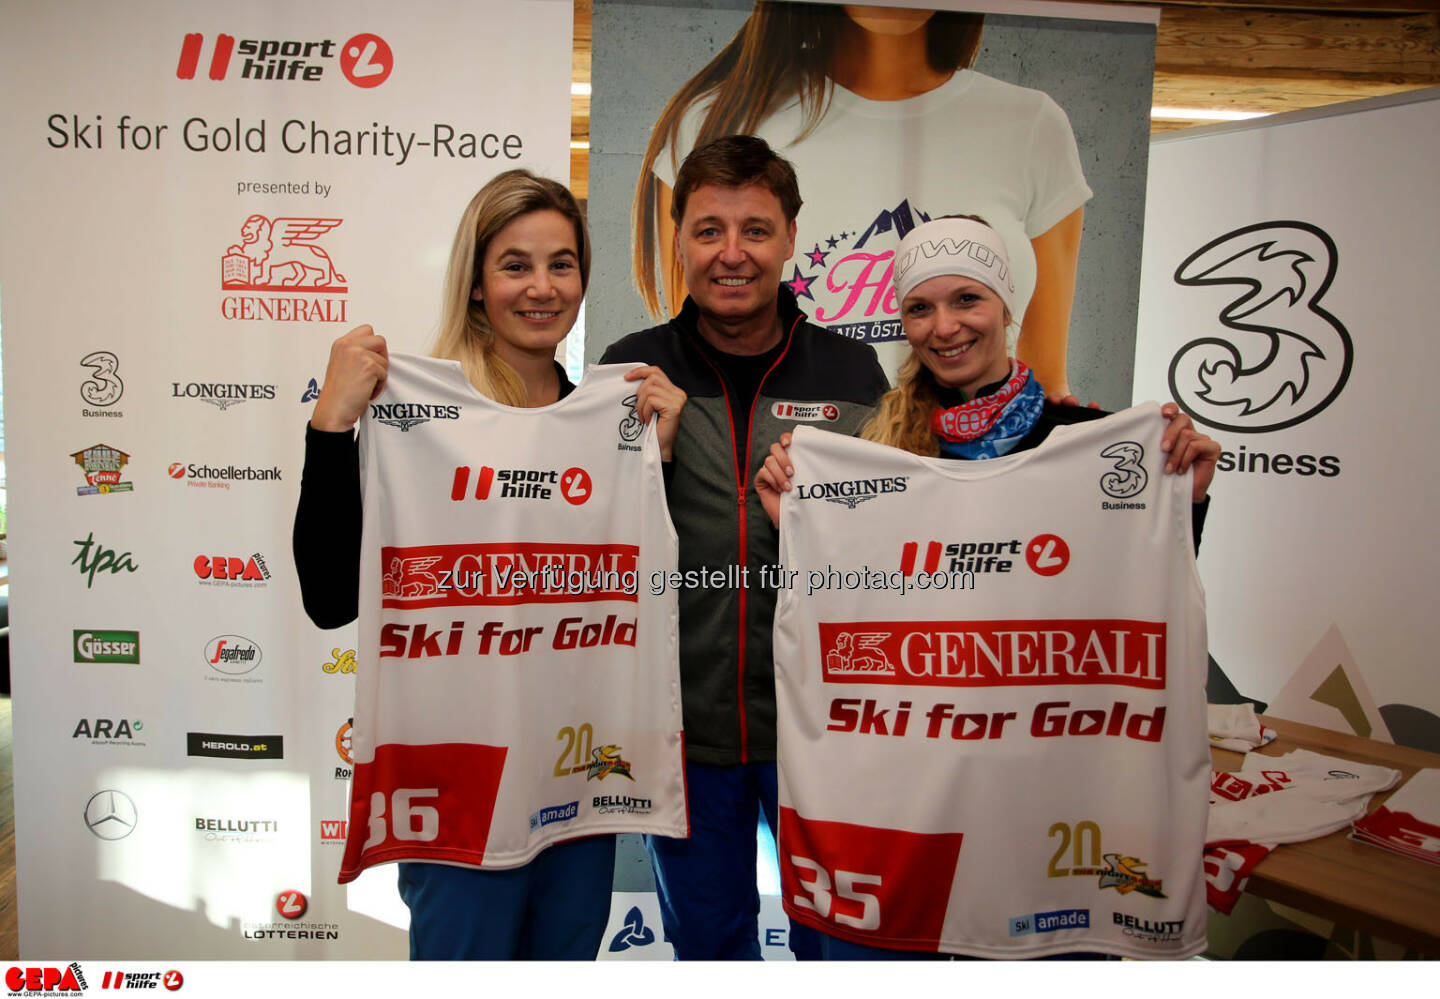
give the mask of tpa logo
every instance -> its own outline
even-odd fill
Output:
[[[262,649],[253,641],[240,635],[221,635],[209,640],[204,649],[204,659],[209,667],[219,673],[231,676],[239,676],[249,673],[257,667],[263,659]]]
[[[106,444],[97,444],[70,454],[71,459],[83,470],[86,485],[77,487],[77,495],[103,495],[119,492],[133,492],[133,483],[120,480],[121,474],[130,457],[127,453]]]
[[[228,77],[248,80],[284,82],[318,82],[338,53],[341,71],[348,81],[358,87],[369,89],[383,84],[393,70],[394,58],[388,43],[380,36],[369,33],[357,34],[338,47],[334,40],[258,39],[237,39],[233,35],[218,33],[209,47],[207,75],[211,81],[221,81]],[[204,33],[192,32],[183,36],[175,76],[183,80],[194,79],[207,49]]]
[[[308,899],[303,893],[293,890],[279,892],[275,901],[275,910],[283,919],[292,920],[301,918],[308,909]]]
[[[1352,367],[1352,342],[1346,327],[1319,304],[1335,278],[1338,261],[1336,245],[1326,232],[1304,221],[1278,221],[1250,225],[1219,236],[1184,259],[1173,278],[1181,286],[1234,285],[1246,290],[1220,309],[1217,317],[1226,332],[1193,340],[1181,346],[1170,363],[1168,379],[1173,397],[1195,420],[1217,429],[1246,433],[1274,431],[1299,424],[1321,412],[1337,398],[1347,381]]]
[[[138,571],[138,565],[133,562],[131,552],[118,552],[103,545],[93,539],[93,532],[89,532],[84,540],[75,539],[72,543],[78,547],[79,551],[72,559],[70,564],[78,566],[80,574],[86,577],[86,588],[92,588],[96,573],[108,572],[113,575],[123,572],[133,573]]]

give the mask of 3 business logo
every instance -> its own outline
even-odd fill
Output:
[[[370,89],[383,84],[394,69],[393,51],[384,39],[372,33],[356,34],[340,46],[331,38],[316,40],[236,38],[230,34],[218,33],[210,44],[206,75],[212,82],[229,78],[233,62],[238,62],[238,71],[233,78],[258,81],[314,83],[320,81],[337,58],[342,74],[354,86]],[[176,71],[177,79],[194,80],[207,48],[204,33],[192,32],[183,36]]]
[[[133,492],[133,482],[121,481],[122,470],[129,461],[129,454],[104,443],[91,446],[70,454],[71,459],[83,470],[86,485],[77,487],[77,495],[106,495],[112,493]]]
[[[123,395],[124,384],[118,374],[119,360],[114,353],[107,351],[93,351],[80,360],[80,366],[90,371],[90,376],[81,382],[80,391],[81,398],[88,406],[105,407],[113,406]],[[89,417],[119,417],[124,415],[121,411],[107,409],[93,410],[82,408],[82,415]]]
[[[1104,493],[1118,499],[1129,500],[1142,493],[1148,483],[1148,474],[1143,466],[1144,456],[1144,446],[1132,441],[1124,441],[1109,445],[1100,452],[1100,457],[1113,461],[1113,468],[1099,477],[1099,484]],[[1135,508],[1144,509],[1144,504],[1117,504],[1103,503],[1103,509]]]

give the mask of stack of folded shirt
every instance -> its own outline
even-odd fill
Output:
[[[1258,720],[1253,704],[1247,703],[1229,705],[1207,704],[1207,718],[1211,747],[1240,752],[1248,752],[1266,745],[1276,738],[1275,730],[1263,726]]]
[[[1422,769],[1414,775],[1379,808],[1372,814],[1354,821],[1351,838],[1407,856],[1434,864],[1440,864],[1440,769]]]
[[[1277,845],[1317,838],[1338,830],[1364,815],[1371,795],[1394,785],[1401,775],[1396,770],[1329,757],[1305,750],[1295,750],[1280,757],[1248,756],[1241,770],[1234,772],[1212,771],[1204,867],[1207,883],[1207,902],[1227,915],[1233,908],[1255,866]]]

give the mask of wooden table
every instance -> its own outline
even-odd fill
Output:
[[[1245,890],[1419,951],[1440,958],[1440,866],[1432,865],[1350,840],[1347,828],[1318,839],[1279,846],[1257,866]],[[1358,762],[1398,769],[1406,779],[1420,768],[1440,768],[1439,755],[1262,715],[1262,723],[1278,732],[1277,739],[1257,753],[1276,757],[1297,748]],[[1214,770],[1240,770],[1245,754],[1211,748]],[[1372,796],[1371,812],[1386,800],[1395,789]]]

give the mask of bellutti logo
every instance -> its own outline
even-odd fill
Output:
[[[1339,254],[1332,238],[1319,227],[1298,220],[1257,223],[1223,234],[1189,255],[1175,271],[1174,280],[1182,286],[1235,285],[1245,290],[1219,310],[1218,318],[1227,334],[1202,336],[1183,345],[1171,360],[1168,377],[1173,398],[1197,421],[1218,429],[1244,433],[1270,432],[1303,423],[1328,407],[1344,388],[1352,367],[1352,339],[1343,324],[1320,304],[1336,275]]]
[[[172,479],[184,480],[188,487],[229,490],[234,483],[277,482],[282,480],[282,471],[279,466],[261,467],[228,465],[215,465],[178,462],[169,463],[167,473]]]
[[[1150,942],[1166,942],[1180,939],[1183,935],[1185,920],[1156,920],[1115,912],[1113,912],[1113,924],[1121,928],[1123,935]]]
[[[593,491],[593,482],[588,472],[577,466],[560,471],[555,469],[497,468],[482,466],[475,478],[474,500],[501,499],[523,499],[547,501],[555,498],[556,493],[571,505],[582,505],[589,499]],[[458,466],[453,472],[450,496],[453,501],[460,502],[467,498],[472,470],[470,466]]]
[[[1113,468],[1099,477],[1100,488],[1108,495],[1120,499],[1131,499],[1143,492],[1148,482],[1148,474],[1143,466],[1145,448],[1137,442],[1124,441],[1109,445],[1100,452],[1100,457],[1112,460]],[[1109,504],[1103,503],[1103,509],[1145,509],[1144,503]]]
[[[232,79],[259,81],[312,83],[322,80],[338,53],[341,72],[349,82],[358,87],[369,89],[385,83],[394,67],[393,52],[382,37],[369,33],[357,34],[341,45],[330,39],[237,39],[232,34],[218,33],[211,44],[206,76],[213,81]],[[191,31],[183,36],[175,76],[182,80],[194,80],[206,49],[205,34]],[[232,63],[239,61],[237,71],[231,76]]]
[[[226,634],[214,637],[204,646],[204,658],[207,665],[215,672],[233,677],[242,676],[251,672],[263,661],[262,649],[254,641],[242,636]]]
[[[283,759],[283,735],[239,735],[212,733],[188,732],[187,737],[187,756],[235,759]]]
[[[434,419],[452,420],[460,418],[462,407],[458,405],[444,405],[408,402],[371,404],[369,410],[371,419],[381,424],[397,428],[403,432],[407,432],[412,428]]]
[[[83,993],[88,987],[79,963],[73,962],[64,968],[50,966],[24,967],[12,966],[6,971],[5,982],[11,994],[30,995],[64,995],[72,993]]]
[[[122,397],[124,385],[118,374],[119,361],[116,355],[108,351],[94,351],[81,358],[80,365],[92,373],[80,384],[80,395],[87,406],[111,407]],[[105,409],[96,411],[84,407],[81,414],[88,417],[119,417],[124,415],[120,411]]]
[[[796,297],[813,301],[815,321],[847,337],[870,343],[904,339],[893,281],[895,251],[901,239],[920,223],[930,221],[930,216],[917,208],[906,197],[893,208],[881,208],[872,216],[861,215],[855,226],[830,233],[815,242],[809,252],[798,246],[791,277],[786,283]]]
[[[281,292],[266,296],[227,294],[221,298],[221,312],[224,319],[253,321],[342,323],[346,321],[346,300],[340,296],[348,291],[345,278],[319,240],[344,223],[344,219],[309,217],[270,217],[253,213],[242,224],[240,241],[227,246],[221,261],[221,288],[227,292]]]
[[[100,718],[92,719],[80,718],[72,734],[72,739],[84,738],[94,745],[121,746],[145,746],[146,742],[136,737],[145,727],[140,720]]]
[[[242,819],[232,818],[216,818],[199,816],[194,819],[194,831],[205,833],[203,839],[208,842],[259,844],[273,842],[279,831],[277,819],[247,817]]]
[[[139,635],[137,631],[101,630],[73,630],[74,659],[75,663],[126,664],[138,665],[140,661]]]
[[[355,658],[356,650],[352,649],[343,650],[339,648],[333,648],[331,654],[331,659],[322,665],[322,670],[328,674],[355,674],[357,665]]]
[[[849,480],[821,483],[799,484],[795,486],[795,496],[801,500],[820,499],[844,505],[853,510],[861,503],[873,499],[878,495],[905,492],[908,484],[908,475],[878,478]]]
[[[833,422],[839,419],[839,410],[836,404],[829,402],[805,402],[777,401],[771,405],[771,412],[773,416],[785,421],[816,422]]]
[[[93,532],[89,532],[84,540],[75,540],[71,542],[80,549],[69,564],[78,566],[81,575],[86,577],[86,589],[92,588],[95,577],[98,573],[118,574],[122,572],[135,573],[138,569],[138,565],[134,563],[130,552],[118,553],[93,540]]]
[[[133,483],[120,480],[121,472],[131,457],[125,452],[106,444],[96,444],[69,455],[82,470],[87,484],[76,488],[77,495],[103,495],[119,492],[133,492]]]
[[[248,383],[189,382],[184,384],[172,381],[172,397],[197,400],[213,405],[223,412],[232,406],[256,399],[273,400],[276,396],[276,386],[272,384]]]
[[[113,789],[107,789],[94,793],[87,802],[84,812],[85,825],[96,837],[106,840],[118,840],[129,836],[134,830],[138,822],[138,814],[134,802],[123,792]]]
[[[201,585],[244,587],[263,587],[271,577],[263,556],[257,552],[247,558],[221,555],[197,555],[193,562],[193,569]]]

